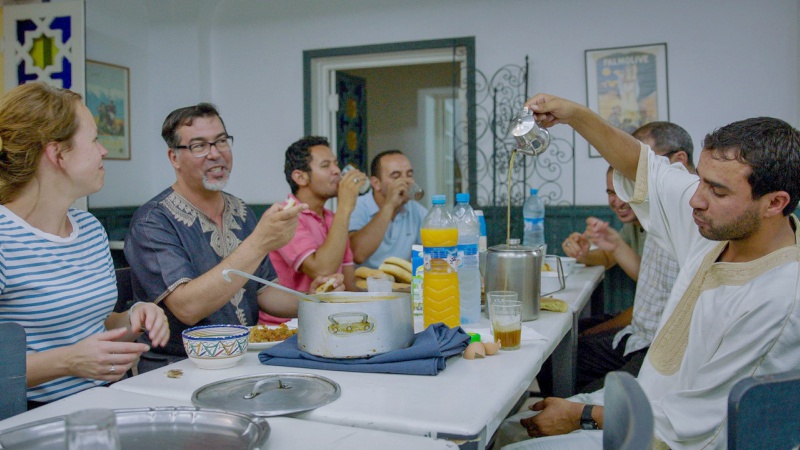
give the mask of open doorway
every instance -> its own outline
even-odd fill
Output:
[[[444,194],[452,197],[454,180],[461,180],[460,173],[455,172],[452,138],[447,146],[442,145],[453,134],[454,116],[443,117],[442,99],[449,99],[452,105],[457,94],[453,84],[453,63],[432,63],[426,64],[380,67],[336,71],[363,80],[366,86],[366,106],[360,113],[364,114],[367,123],[366,144],[366,161],[370,162],[376,154],[389,149],[400,149],[411,161],[415,171],[415,180],[429,194]],[[420,202],[426,207],[430,207],[430,195],[426,195]],[[342,131],[342,110],[339,115],[337,131]],[[343,141],[343,136],[337,136],[339,141]],[[343,151],[351,151],[346,146]]]
[[[475,142],[474,105],[474,38],[451,39],[318,50],[304,52],[305,102],[305,133],[325,136],[336,142],[336,111],[338,107],[336,92],[336,72],[343,72],[367,79],[367,98],[372,107],[368,109],[368,157],[390,148],[398,148],[408,155],[415,169],[415,179],[430,193],[444,193],[452,203],[455,191],[475,193]],[[386,107],[386,102],[393,93],[406,102],[401,106]],[[370,89],[370,77],[385,87],[377,90],[377,99]],[[429,80],[414,88],[413,94],[403,89],[420,80]],[[443,77],[447,79],[446,88],[433,79]],[[404,126],[410,117],[414,125]],[[430,197],[426,196],[425,202],[429,205]]]

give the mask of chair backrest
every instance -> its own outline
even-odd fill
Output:
[[[732,450],[755,449],[795,449],[800,443],[800,370],[793,370],[784,373],[746,378],[736,383],[729,394],[728,413],[728,448]]]
[[[0,323],[0,362],[0,385],[3,391],[0,395],[0,420],[6,419],[17,414],[27,411],[26,357],[26,336],[24,328],[19,323],[9,322]]]
[[[115,270],[116,274],[118,298],[113,312],[124,312],[130,307],[134,300],[133,287],[132,288],[131,270],[129,266],[125,268],[120,268]]]
[[[629,373],[619,371],[607,373],[605,380],[603,426],[603,449],[624,450],[639,450],[652,448],[654,428],[652,409],[647,397],[634,377]]]

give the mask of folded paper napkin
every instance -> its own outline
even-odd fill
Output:
[[[546,341],[549,339],[543,335],[535,330],[527,326],[523,323],[521,330],[521,340],[524,341],[543,340]],[[490,328],[482,328],[467,326],[466,329],[467,332],[477,333],[481,335],[483,341],[491,341],[490,336],[493,336]]]
[[[436,375],[446,367],[446,358],[462,353],[470,341],[470,336],[460,327],[450,328],[441,323],[437,323],[414,335],[413,343],[408,347],[369,357],[353,359],[336,359],[319,357],[300,350],[297,345],[297,336],[293,336],[278,344],[259,353],[259,359],[262,364],[317,369],[357,372],[384,373],[418,375]]]

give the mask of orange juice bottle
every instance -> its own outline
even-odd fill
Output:
[[[456,224],[445,205],[446,199],[444,195],[433,195],[432,200],[433,206],[424,220],[421,229],[421,239],[423,246],[424,271],[423,280],[423,322],[426,329],[429,325],[441,322],[452,328],[460,325],[460,306],[458,278],[456,268],[456,248],[458,240],[458,230]]]

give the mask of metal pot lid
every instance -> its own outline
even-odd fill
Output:
[[[135,408],[114,410],[121,448],[132,448],[157,449],[161,448],[222,449],[232,448],[241,449],[253,449],[264,448],[271,431],[266,419],[238,412],[202,409],[191,407],[159,407],[155,408]],[[66,446],[66,431],[65,416],[59,416],[26,424],[0,432],[0,449],[8,448],[45,450],[52,449],[63,450]]]
[[[277,416],[310,410],[327,404],[337,399],[341,393],[341,388],[337,383],[327,378],[313,374],[295,373],[275,373],[276,374],[242,376],[219,381],[198,388],[192,395],[192,402],[194,406],[244,412],[264,417]]]

